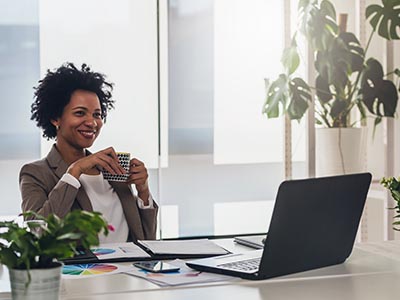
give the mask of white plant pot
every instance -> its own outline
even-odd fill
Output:
[[[316,128],[316,176],[327,176],[353,173],[357,173],[365,171],[366,161],[367,128]]]
[[[62,264],[57,263],[56,267],[45,269],[31,269],[30,272],[31,279],[29,283],[28,270],[9,269],[11,287],[12,297],[13,300],[58,300],[59,298],[60,283]]]

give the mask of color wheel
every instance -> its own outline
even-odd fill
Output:
[[[65,265],[63,268],[62,273],[66,275],[98,275],[114,271],[118,269],[118,267],[113,265],[105,264],[77,264],[75,265]]]
[[[91,249],[92,253],[96,255],[97,256],[108,254],[114,253],[115,251],[114,249],[100,248],[94,248],[96,249]]]

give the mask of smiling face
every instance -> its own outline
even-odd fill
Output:
[[[71,94],[70,102],[66,105],[60,118],[52,121],[53,125],[59,128],[57,132],[57,146],[59,150],[63,152],[71,150],[83,152],[84,149],[90,147],[94,142],[98,135],[103,124],[101,108],[99,99],[95,93],[83,90],[76,90]]]

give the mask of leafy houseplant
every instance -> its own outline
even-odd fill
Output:
[[[266,100],[262,112],[269,118],[275,118],[282,114],[287,114],[291,120],[300,120],[307,110],[315,92],[315,107],[317,124],[330,128],[335,127],[353,127],[356,123],[349,118],[351,113],[355,108],[360,114],[360,120],[367,118],[367,111],[375,117],[375,126],[385,117],[394,117],[398,100],[398,93],[396,85],[385,76],[393,74],[399,77],[400,72],[399,68],[385,75],[381,64],[376,58],[367,58],[366,53],[370,45],[373,35],[377,33],[386,40],[400,39],[397,31],[400,26],[400,0],[382,0],[382,5],[369,5],[366,10],[366,16],[372,26],[373,30],[364,49],[355,35],[340,28],[340,24],[336,23],[336,12],[332,3],[327,0],[300,0],[298,5],[299,21],[297,29],[292,37],[291,46],[285,49],[281,60],[286,72],[281,74],[273,81],[266,80]],[[303,79],[295,74],[302,60],[299,53],[298,40],[302,36],[313,53],[313,63],[316,73],[315,85],[310,85]]]
[[[76,253],[78,245],[87,248],[93,245],[99,245],[98,235],[102,230],[107,236],[109,228],[106,222],[99,212],[90,212],[79,210],[74,210],[61,219],[53,214],[43,217],[33,212],[26,212],[22,214],[25,218],[34,218],[34,220],[26,222],[26,226],[21,227],[14,221],[4,221],[0,222],[0,243],[0,262],[8,267],[10,274],[13,298],[20,299],[30,299],[29,294],[33,292],[28,290],[31,280],[36,280],[30,273],[40,274],[37,270],[48,270],[58,266],[58,269],[53,277],[58,275],[58,281],[60,276],[61,264],[56,261],[62,259],[71,257]],[[22,292],[16,289],[22,285],[13,284],[13,278],[17,278],[25,283],[25,287],[22,298],[16,295]],[[58,295],[59,281],[56,290],[53,294]]]
[[[396,211],[395,219],[400,219],[400,178],[397,179],[393,177],[388,177],[390,178],[382,178],[381,183],[382,185],[390,191],[391,195],[395,201],[396,205],[393,209],[397,210]],[[393,229],[397,231],[400,231],[400,220],[398,221],[394,221],[393,224]]]
[[[27,221],[27,227],[23,228],[13,221],[8,221],[0,222],[0,228],[6,228],[7,231],[0,233],[0,238],[9,242],[9,244],[0,243],[0,262],[13,269],[22,269],[45,268],[52,266],[54,259],[62,259],[71,257],[76,253],[76,249],[78,245],[88,248],[93,245],[98,245],[98,234],[102,229],[108,235],[108,229],[106,221],[103,219],[100,213],[75,210],[68,214],[62,219],[52,214],[45,218],[33,212],[27,212],[22,214],[26,217],[33,216],[35,219],[43,222]]]

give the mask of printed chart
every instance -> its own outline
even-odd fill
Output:
[[[66,265],[63,267],[62,274],[68,276],[68,277],[75,276],[77,277],[86,276],[103,275],[116,272],[118,270],[118,266],[111,264],[76,264],[72,265]]]
[[[92,253],[96,255],[97,256],[105,255],[114,253],[117,250],[106,248],[93,248],[95,249],[91,249]]]
[[[125,243],[109,243],[101,244],[97,247],[91,249],[91,252],[96,255],[100,263],[103,260],[113,260],[111,259],[120,260],[126,258],[146,258],[151,256],[138,246],[131,242]]]

